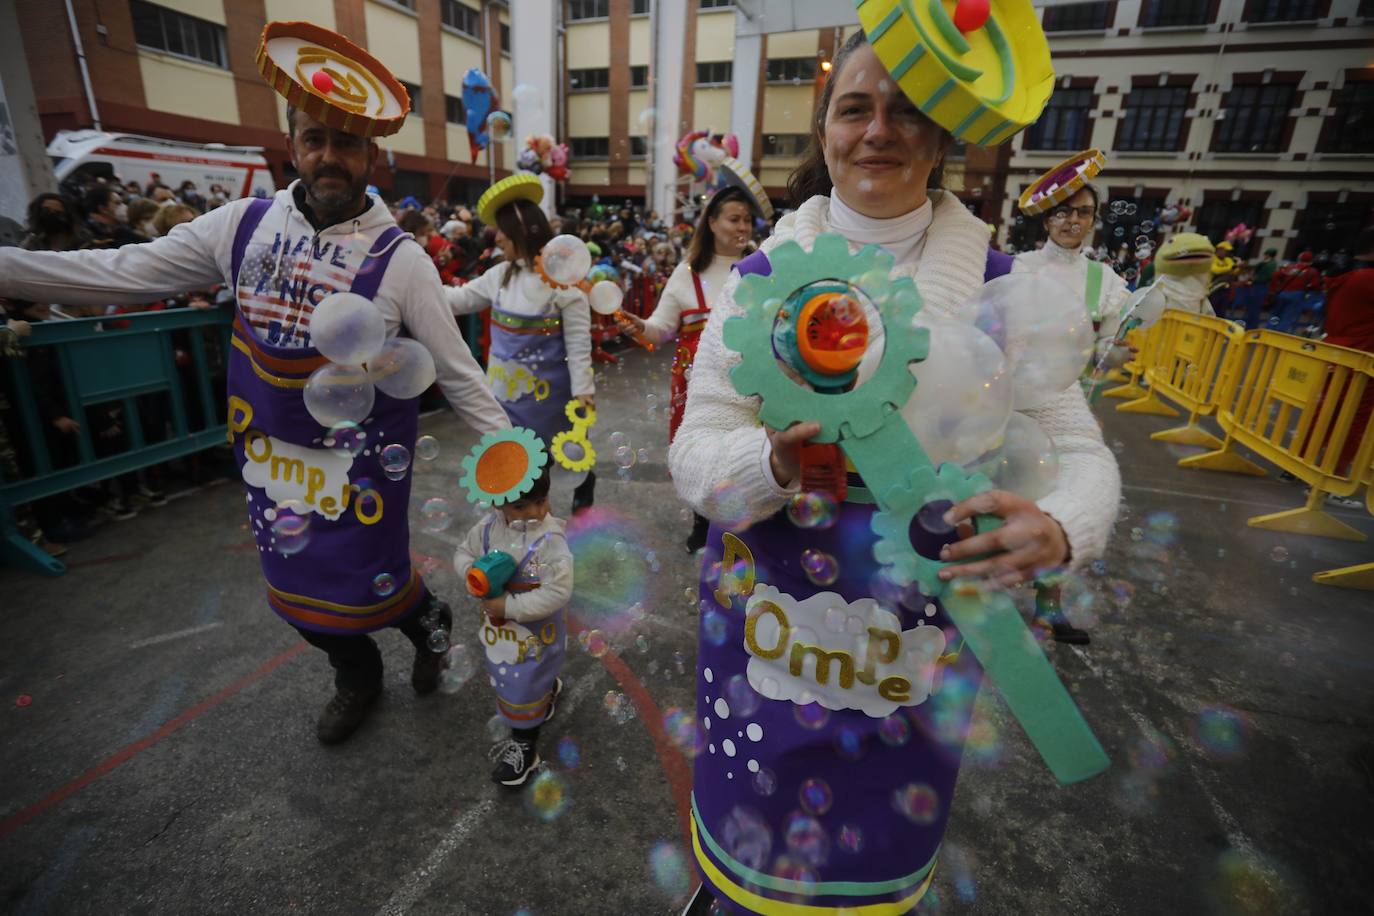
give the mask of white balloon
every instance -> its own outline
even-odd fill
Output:
[[[304,399],[307,410],[320,425],[331,428],[345,422],[360,424],[370,415],[375,399],[374,384],[369,380],[367,371],[360,366],[328,363],[313,372],[304,386]]]
[[[391,397],[404,400],[418,397],[436,380],[436,370],[432,356],[426,348],[416,340],[398,337],[387,341],[378,356],[368,364],[368,377],[376,387]]]
[[[1054,489],[1059,469],[1059,457],[1053,442],[1034,420],[1023,414],[1014,412],[1008,420],[1002,442],[992,454],[969,466],[969,470],[979,471],[989,475],[998,488],[1010,491],[1032,500],[1042,498]]]
[[[995,342],[979,329],[959,321],[922,312],[914,323],[931,331],[928,358],[909,367],[917,380],[917,387],[901,410],[902,416],[935,465],[950,461],[962,464],[994,448],[1000,440],[1012,409],[1012,376],[1007,370],[1005,358]]]
[[[612,281],[602,280],[592,286],[589,297],[592,310],[603,315],[613,315],[619,310],[623,300],[623,293],[619,286]]]
[[[545,273],[556,283],[567,285],[575,284],[585,278],[592,265],[591,255],[585,243],[575,236],[564,234],[555,237],[546,244],[540,253],[541,262]]]
[[[331,362],[347,365],[360,365],[374,359],[385,341],[386,331],[384,318],[370,300],[349,291],[327,295],[315,306],[310,316],[310,342]]]
[[[1015,409],[1022,410],[1040,406],[1066,390],[1088,366],[1094,351],[1095,333],[1081,296],[1066,281],[1067,275],[1051,268],[1040,272],[1007,274],[984,285],[976,296],[961,307],[961,314],[999,344],[1011,366]]]

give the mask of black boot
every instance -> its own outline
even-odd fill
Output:
[[[709,520],[700,515],[694,513],[694,526],[685,543],[686,549],[689,554],[694,554],[705,546],[708,538]]]
[[[417,648],[412,669],[412,687],[418,695],[425,696],[434,692],[438,687],[447,656],[447,650],[435,652],[427,648]],[[432,599],[433,603],[427,615],[435,616],[435,627],[443,630],[447,635],[452,629],[452,611],[448,604],[437,599]]]
[[[576,487],[573,494],[572,511],[574,515],[593,506],[594,500],[594,492],[596,479],[594,471],[588,471],[587,475],[583,482]]]
[[[317,722],[317,737],[320,742],[327,745],[337,744],[348,738],[363,722],[381,693],[381,683],[368,688],[358,689],[338,686],[336,693],[323,710]]]

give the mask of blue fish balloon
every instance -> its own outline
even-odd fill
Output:
[[[488,147],[489,139],[487,124],[488,115],[497,106],[490,79],[477,68],[471,68],[465,73],[462,84],[462,100],[466,114],[465,126],[469,137],[472,160],[475,162],[479,151]]]

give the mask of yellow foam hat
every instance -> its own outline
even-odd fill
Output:
[[[1054,74],[1038,11],[1025,0],[855,0],[858,18],[879,60],[918,109],[957,138],[981,146],[996,146],[1038,119],[1052,91]]]
[[[410,108],[409,94],[387,68],[366,51],[336,32],[305,21],[272,21],[264,27],[256,56],[256,67],[269,84],[293,106],[323,124],[348,133],[369,138],[394,134],[402,128]]]
[[[542,184],[538,176],[530,173],[517,173],[501,180],[489,187],[479,199],[477,206],[478,219],[488,225],[493,225],[497,211],[508,204],[521,199],[529,200],[537,204],[541,202],[544,193]]]
[[[1080,190],[1105,167],[1106,161],[1105,155],[1097,149],[1090,149],[1076,154],[1060,162],[1037,178],[1020,196],[1018,206],[1023,213],[1033,216],[1048,212],[1063,203]]]

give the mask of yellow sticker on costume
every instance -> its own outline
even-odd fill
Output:
[[[288,501],[303,503],[313,511],[331,520],[337,519],[347,506],[350,484],[348,473],[354,460],[349,451],[342,449],[312,449],[286,442],[250,429],[244,437],[245,462],[241,474],[247,485],[264,489],[269,500],[278,505]]]
[[[536,657],[543,646],[538,636],[521,624],[507,619],[500,627],[495,626],[488,618],[484,618],[478,632],[479,638],[489,660],[495,664],[514,664],[524,661],[528,657]]]
[[[933,691],[938,660],[947,645],[943,631],[935,625],[921,625],[903,632],[899,618],[869,597],[850,603],[834,592],[822,592],[800,601],[773,586],[759,584],[746,605],[745,649],[751,656],[746,671],[751,686],[766,698],[804,704],[815,702],[831,710],[857,709],[874,718],[884,718],[900,707],[923,704]]]
[[[489,361],[487,373],[488,383],[496,400],[508,402],[517,401],[532,393],[537,400],[543,400],[549,396],[550,390],[548,380],[541,379],[520,363],[493,357]]]

